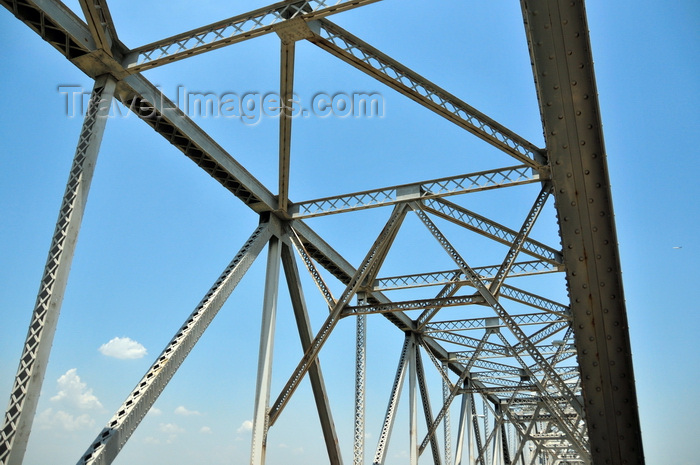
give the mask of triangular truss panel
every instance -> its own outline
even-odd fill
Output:
[[[231,337],[228,371],[245,366],[229,382],[249,393],[250,464],[284,463],[286,451],[271,451],[270,440],[313,444],[331,464],[402,463],[492,465],[644,463],[615,229],[584,4],[582,0],[534,0],[515,5],[447,5],[369,0],[287,0],[184,31],[174,31],[171,22],[149,30],[145,44],[124,44],[118,35],[124,11],[114,20],[105,0],[81,0],[79,12],[56,0],[3,0],[2,5],[94,81],[31,321],[0,432],[0,465],[19,465],[25,456],[95,167],[105,128],[114,111],[127,112],[158,141],[158,150],[188,162],[194,172],[237,202],[211,214],[232,214],[239,244],[217,248],[230,254],[219,275],[188,311],[169,314],[180,325],[113,415],[75,457],[79,464],[109,464],[117,457],[219,313],[240,312],[247,319],[222,322],[245,329]],[[489,13],[517,26],[523,54],[511,73],[492,51],[511,46],[479,16]],[[396,26],[398,36],[378,32],[394,9],[416,9]],[[237,72],[242,86],[261,86],[235,95],[219,74]],[[446,32],[465,18],[457,40]],[[353,95],[333,90],[357,81]],[[194,82],[178,82],[186,69]],[[420,60],[426,69],[412,69],[409,63]],[[143,318],[162,329],[151,314]],[[481,41],[493,43],[488,54]]]

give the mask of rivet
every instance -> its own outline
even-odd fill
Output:
[[[572,86],[576,86],[577,85],[577,81],[572,81],[571,84]]]
[[[576,115],[579,116],[583,113],[579,110],[577,112],[576,110]]]
[[[594,203],[594,199],[593,198],[589,198],[589,202],[590,204]]]
[[[568,149],[568,144],[563,144],[562,147],[564,149]]]
[[[556,91],[557,89],[558,91],[559,87],[558,85],[554,85],[553,87]]]
[[[580,143],[581,146],[585,146],[586,144],[587,143],[583,140],[581,140]]]
[[[576,202],[574,201],[572,201],[571,204],[571,206],[576,206]]]
[[[558,114],[558,119],[561,120],[565,119],[564,118],[564,116],[560,114],[559,116]]]
[[[600,282],[599,286],[602,287],[606,286],[605,285],[605,283],[604,282]]]

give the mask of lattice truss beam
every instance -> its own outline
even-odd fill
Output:
[[[366,338],[378,313],[393,324],[404,339],[372,463],[384,464],[404,384],[408,385],[410,463],[528,464],[535,463],[643,463],[609,196],[596,99],[582,1],[539,0],[522,4],[545,127],[546,148],[540,148],[427,79],[331,22],[328,17],[378,0],[303,0],[282,2],[133,49],[120,42],[105,0],[81,0],[84,20],[57,0],[2,1],[2,5],[96,81],[17,376],[0,435],[0,465],[22,463],[54,332],[78,230],[105,121],[102,115],[113,95],[262,218],[244,245],[80,459],[85,465],[112,462],[261,251],[268,247],[250,463],[264,464],[267,435],[307,374],[310,381],[330,463],[342,463],[342,451],[351,440],[338,437],[318,354],[344,319],[357,320],[355,403],[352,454],[354,465],[365,464],[366,366],[375,356],[386,366],[392,355],[367,353]],[[296,202],[288,199],[292,125],[288,107],[294,87],[295,42],[305,39],[512,157],[517,165]],[[285,105],[279,128],[279,181],[277,195],[266,188],[139,72],[274,32],[280,37],[280,94]],[[303,220],[328,215],[352,215],[358,210],[386,207],[385,224],[361,262],[353,266]],[[280,393],[270,388],[280,269],[285,277],[304,353]],[[443,250],[445,267],[386,277],[381,271],[409,217],[420,227],[423,240]],[[530,199],[529,208],[507,226],[492,219],[489,211],[473,212],[462,200],[489,189]],[[551,196],[555,198],[564,250],[530,236],[542,210],[554,208]],[[300,276],[307,272],[323,297],[323,308],[308,308]],[[493,248],[494,263],[471,263],[474,247]],[[604,281],[616,302],[599,304],[598,283]],[[564,295],[564,272],[573,297],[569,303],[542,294]],[[325,322],[314,330],[308,314],[322,310]],[[441,397],[427,391],[432,379],[442,383]],[[570,144],[594,151],[570,153]]]

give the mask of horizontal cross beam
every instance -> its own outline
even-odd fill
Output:
[[[296,203],[290,207],[290,213],[293,218],[306,218],[389,205],[416,199],[436,198],[532,183],[540,180],[540,176],[526,165],[511,167],[436,179],[416,183],[406,184],[336,196],[322,198]]]
[[[159,66],[257,37],[283,29],[289,22],[296,19],[308,21],[373,3],[380,0],[301,0],[296,2],[284,1],[198,28],[133,49],[124,59],[123,66],[132,74]]]
[[[375,280],[373,289],[382,291],[440,285],[451,283],[465,284],[467,280],[460,269],[449,270],[427,273],[416,274],[379,278]],[[542,260],[515,263],[512,267],[508,277],[517,277],[556,272],[561,271],[560,268]],[[474,270],[484,279],[488,279],[493,278],[501,265],[490,265],[492,266],[475,267]],[[460,281],[455,281],[456,276]]]

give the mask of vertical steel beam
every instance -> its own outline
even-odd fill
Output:
[[[263,305],[257,379],[256,384],[256,396],[253,420],[251,455],[250,465],[264,465],[265,457],[268,423],[268,410],[272,372],[272,364],[279,278],[281,251],[279,238],[272,236],[269,242]]]
[[[444,434],[444,459],[445,465],[452,465],[452,437],[450,415],[449,409],[445,413],[443,422]],[[450,387],[448,383],[448,380],[443,377],[442,382],[443,400],[443,404],[447,403],[450,392]],[[448,364],[443,361],[443,372],[448,374]],[[433,355],[429,352],[430,355]]]
[[[391,435],[393,427],[396,409],[399,401],[405,375],[406,362],[410,344],[410,338],[407,336],[404,343],[398,365],[396,374],[392,388],[383,425],[378,442],[373,463],[373,465],[383,465],[386,457],[386,453]]]
[[[30,324],[0,435],[0,465],[17,465],[22,462],[30,433],[52,345],[72,261],[102,138],[116,83],[109,75],[103,75],[95,81],[67,183]]]
[[[356,355],[355,388],[354,433],[353,456],[353,465],[364,465],[365,423],[365,400],[366,360],[366,314],[361,314],[356,316]]]
[[[478,422],[473,394],[474,393],[464,393],[468,398],[468,408],[470,413],[469,422],[467,425],[467,442],[468,450],[467,454],[468,460],[467,465],[476,465],[476,457],[479,451],[479,447],[480,441],[479,437]]]
[[[492,463],[494,465],[503,465],[502,451],[501,430],[501,424],[498,413],[494,416],[494,429],[492,437],[493,444]],[[500,411],[497,409],[497,413]]]
[[[455,453],[455,465],[475,465],[475,454],[476,450],[475,441],[475,428],[478,424],[474,406],[473,395],[469,392],[462,393],[462,402],[460,414],[460,420],[457,449]],[[464,453],[465,443],[466,441],[466,454]],[[466,460],[462,458],[466,455]]]
[[[418,424],[417,411],[417,366],[416,351],[417,347],[414,333],[409,336],[409,352],[408,356],[409,372],[409,449],[410,465],[418,465],[419,453],[417,431]]]
[[[471,409],[469,404],[470,398],[467,392],[462,392],[462,400],[461,404],[457,438],[457,443],[455,453],[455,465],[463,465],[462,460],[465,436],[468,436],[468,426],[471,422]],[[466,465],[473,465],[473,461],[468,460]]]
[[[295,42],[282,40],[281,45],[280,74],[280,99],[279,144],[279,176],[278,204],[281,211],[286,211],[288,206],[290,157],[292,126],[292,108],[295,51]]]
[[[342,457],[334,423],[319,360],[318,358],[309,370],[309,376],[329,459],[330,465],[342,465]],[[294,256],[289,245],[285,241],[282,245],[282,261],[301,342],[302,348],[305,352],[310,345],[313,335],[298,270]]]
[[[582,383],[593,463],[616,465],[627,463],[643,464],[644,460],[628,328],[610,186],[584,1],[578,0],[521,0],[522,7],[542,118],[562,240]]]
[[[425,372],[421,354],[419,341],[416,336],[416,347],[415,351],[416,363],[416,372],[423,408],[426,424],[430,428],[433,422],[433,417],[428,388],[425,377]],[[433,457],[433,465],[441,465],[439,446],[437,439],[437,434],[435,432],[430,438],[431,450]],[[444,414],[447,415],[448,411]]]
[[[503,462],[508,465],[512,464],[511,463],[510,453],[506,425],[505,421],[505,417],[503,417],[503,421],[501,425],[501,440],[502,444]],[[504,415],[504,413],[501,414]]]
[[[481,434],[479,427],[478,417],[475,403],[473,393],[468,393],[470,398],[472,417],[473,436],[475,444],[472,444],[476,446],[471,453],[470,451],[470,460],[474,460],[468,465],[476,465],[476,459],[473,458],[474,454],[478,454],[479,462],[482,465],[485,463],[484,458],[482,454],[483,446],[482,448]],[[484,436],[485,438],[488,433],[487,433],[485,427]],[[484,415],[484,420],[486,420],[486,415]],[[484,421],[485,426],[487,421]],[[484,399],[484,405],[486,402]]]

